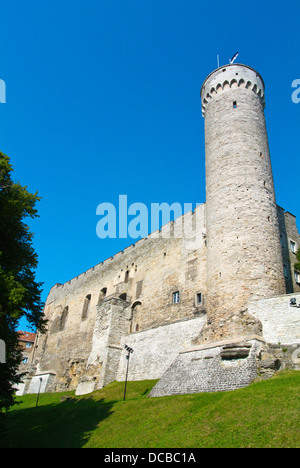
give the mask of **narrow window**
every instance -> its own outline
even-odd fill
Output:
[[[173,304],[175,304],[179,303],[180,297],[179,291],[175,292],[173,294]]]
[[[88,316],[90,306],[91,298],[91,294],[87,295],[84,301],[83,309],[82,314],[82,320],[85,320]]]
[[[131,333],[138,332],[139,330],[139,326],[141,318],[141,306],[142,308],[141,302],[138,301],[134,303],[131,309],[130,329],[129,332]]]
[[[200,305],[202,302],[202,295],[201,293],[197,293],[196,296],[196,305]]]
[[[300,282],[300,273],[298,271],[294,271],[294,275],[295,281],[298,285]]]
[[[99,303],[106,297],[107,293],[107,288],[105,287],[106,288],[102,288],[100,292],[99,297],[98,303]]]
[[[125,277],[124,282],[127,283],[129,279],[129,270],[127,270],[125,274]]]
[[[66,306],[63,311],[60,319],[59,327],[59,331],[63,331],[64,330],[67,318],[69,309],[68,306]]]
[[[296,246],[295,242],[294,242],[290,240],[290,248],[292,253],[296,253]]]
[[[237,108],[237,101],[233,101],[233,107],[234,109]]]

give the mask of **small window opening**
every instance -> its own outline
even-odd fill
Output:
[[[202,295],[201,293],[197,293],[196,296],[196,305],[198,305],[202,303]]]
[[[173,304],[175,304],[179,303],[180,298],[180,294],[178,290],[177,292],[174,292],[173,295]]]
[[[86,319],[88,316],[90,306],[91,298],[91,294],[87,295],[84,301],[83,309],[82,314],[82,320]]]
[[[65,327],[68,315],[69,309],[67,305],[64,309],[60,319],[59,327],[59,331],[63,331]]]
[[[127,294],[125,293],[122,294],[118,297],[122,300],[126,300],[127,298]]]
[[[106,297],[107,293],[107,288],[105,287],[103,288],[102,288],[100,292],[99,297],[98,303],[99,303]]]
[[[127,283],[129,279],[129,270],[127,270],[125,274],[125,277],[124,282]]]
[[[237,108],[237,101],[233,101],[233,107],[234,109]]]

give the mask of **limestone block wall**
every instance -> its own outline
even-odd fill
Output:
[[[294,264],[297,262],[296,253],[300,246],[300,236],[297,228],[295,216],[278,206],[278,213],[280,237],[282,252],[282,259],[284,267],[284,273],[287,293],[300,292],[300,275],[296,278]]]
[[[95,343],[102,342],[102,347],[119,343],[112,339],[112,326],[114,322],[104,313],[99,323],[99,314],[98,305],[113,298],[124,300],[127,304],[126,321],[121,331],[124,335],[198,317],[205,310],[206,290],[205,205],[201,205],[192,213],[187,214],[138,242],[64,284],[57,284],[51,289],[45,305],[45,316],[49,320],[47,335],[38,335],[37,346],[31,369],[31,375],[42,372],[54,372],[56,376],[53,387],[54,391],[77,388],[82,382],[82,377],[86,375],[93,385],[99,380],[103,361],[99,356],[93,361]],[[182,223],[190,227],[191,231],[187,237],[174,237]],[[117,348],[110,348],[111,362],[116,361]],[[173,292],[179,292],[180,299],[178,303],[173,302]],[[197,302],[197,293],[201,295],[201,301]],[[112,374],[117,371],[107,367]]]
[[[97,314],[94,329],[91,352],[87,361],[86,368],[82,370],[78,385],[76,391],[77,395],[89,393],[96,389],[101,388],[116,379],[117,372],[120,356],[120,341],[123,335],[128,333],[128,325],[130,318],[130,303],[119,298],[110,298],[102,301],[97,307]]]
[[[127,353],[123,346],[126,344],[135,350],[130,357],[129,373],[128,380],[136,380],[159,379],[177,357],[180,351],[190,347],[195,337],[199,334],[204,324],[206,319],[205,315],[200,317],[171,324],[158,327],[123,337],[121,341],[121,346],[122,352],[120,358],[117,375],[117,380],[121,381],[125,380],[127,362],[125,357]]]
[[[257,377],[257,359],[261,346],[261,342],[259,338],[252,338],[245,341],[237,339],[234,343],[230,342],[217,342],[208,346],[200,346],[181,352],[177,358],[152,390],[150,396],[154,397],[167,395],[205,392],[224,391],[233,390],[247,386]]]
[[[269,343],[274,343],[289,344],[300,343],[300,292],[291,294],[256,300],[249,301],[249,312],[261,321],[264,340]],[[296,298],[296,303],[299,307],[291,306],[289,301],[293,298]]]
[[[50,388],[53,383],[54,377],[55,379],[55,374],[47,373],[42,373],[33,377],[30,383],[29,393],[44,393],[45,391],[49,391]]]

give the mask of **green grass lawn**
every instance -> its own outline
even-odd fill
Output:
[[[271,379],[254,383],[246,388],[229,392],[205,393],[154,398],[149,398],[148,394],[156,381],[128,382],[126,402],[123,402],[124,382],[114,382],[103,389],[87,396],[75,397],[74,393],[56,394],[40,394],[39,407],[35,408],[37,395],[26,395],[17,399],[22,403],[13,407],[2,422],[0,447],[37,448],[56,447],[153,448],[242,447],[292,447],[296,448],[300,447],[299,424],[299,403],[300,371],[287,371],[278,374]],[[73,398],[60,402],[61,395],[68,395]]]

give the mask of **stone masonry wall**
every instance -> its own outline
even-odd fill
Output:
[[[256,317],[262,323],[263,339],[269,343],[282,344],[287,344],[300,343],[300,293],[294,293],[292,294],[279,296],[263,299],[250,301],[248,309],[250,314]],[[299,307],[289,305],[292,298],[296,298],[296,303]]]
[[[204,324],[206,319],[205,315],[196,318],[163,326],[126,336],[122,337],[121,344],[122,353],[120,357],[120,362],[118,367],[117,380],[122,381],[125,379],[126,368],[127,362],[125,357],[127,353],[123,346],[126,344],[135,350],[130,357],[130,362],[128,380],[139,380],[156,379],[160,378],[177,357],[182,350],[190,347],[193,340],[198,335]]]
[[[181,353],[152,390],[149,396],[153,397],[176,394],[223,391],[233,390],[247,386],[257,377],[257,356],[261,346],[261,342],[259,338],[243,341],[237,340],[233,343],[229,341],[221,343],[217,341],[214,345],[196,347]]]
[[[145,238],[66,283],[56,285],[51,289],[45,305],[45,315],[49,321],[47,334],[38,336],[38,345],[31,370],[31,375],[42,372],[52,372],[56,374],[53,390],[75,389],[82,381],[82,377],[86,375],[93,384],[100,378],[104,361],[99,357],[93,362],[93,343],[100,342],[103,349],[110,344],[116,344],[121,338],[121,330],[117,339],[108,343],[109,332],[102,323],[100,329],[97,324],[99,316],[98,304],[113,298],[125,300],[127,304],[127,329],[121,329],[124,335],[198,317],[205,309],[206,291],[205,206],[200,204],[193,213],[187,214]],[[176,237],[182,224],[191,230],[185,238]],[[173,303],[173,293],[179,291],[180,299],[178,303]],[[107,320],[107,327],[111,326],[110,318],[104,314],[103,321]],[[197,303],[197,293],[201,293],[201,302]],[[95,325],[99,333],[95,333]],[[110,355],[118,353],[110,351]]]
[[[279,221],[280,237],[282,252],[282,259],[284,267],[284,271],[286,287],[286,292],[289,293],[296,292],[300,292],[300,278],[296,281],[294,265],[297,261],[296,254],[297,251],[300,247],[300,236],[297,228],[295,216],[278,206],[278,217]]]

